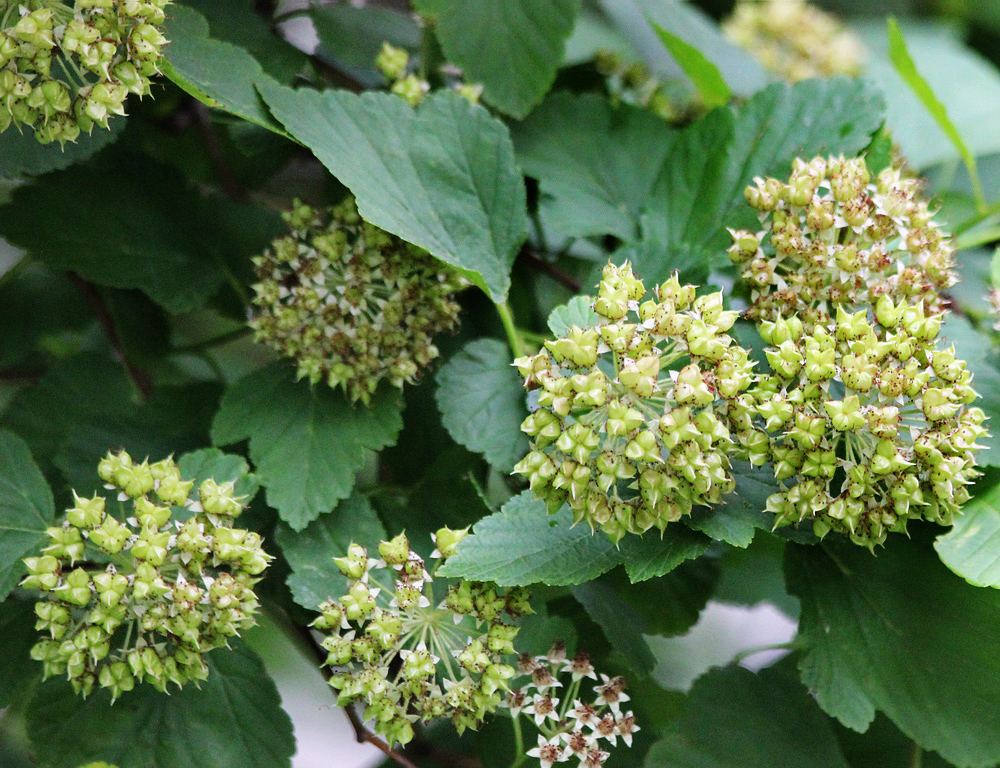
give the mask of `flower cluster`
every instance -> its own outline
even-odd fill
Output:
[[[328,655],[325,663],[333,668],[329,683],[338,693],[339,706],[363,705],[365,719],[374,721],[374,729],[390,743],[407,743],[413,738],[413,722],[449,717],[460,731],[476,727],[499,706],[515,669],[502,661],[505,655],[513,654],[517,628],[504,622],[503,615],[514,618],[531,612],[526,591],[518,587],[502,592],[491,584],[464,581],[453,585],[435,602],[432,577],[403,534],[379,544],[379,558],[370,558],[366,548],[352,543],[346,556],[334,560],[348,581],[346,593],[323,604],[313,627],[330,634],[321,642]],[[451,555],[466,532],[444,529],[435,534],[436,554],[443,560]]]
[[[380,381],[387,378],[396,388],[412,381],[439,353],[432,341],[434,335],[456,325],[459,307],[452,295],[466,285],[465,280],[420,249],[361,220],[352,198],[333,208],[321,211],[297,201],[284,217],[291,231],[273,243],[271,249],[253,260],[259,281],[255,286],[254,313],[250,321],[256,337],[297,362],[299,377],[343,388],[353,401],[369,402]]]
[[[724,309],[721,292],[696,297],[695,286],[679,284],[676,275],[656,288],[645,301],[645,288],[627,263],[622,266],[606,265],[593,308],[599,320],[592,328],[573,327],[564,338],[547,342],[543,352],[514,361],[529,390],[537,390],[537,407],[521,426],[532,439],[532,450],[514,469],[529,480],[530,486],[553,510],[568,502],[576,517],[604,530],[615,542],[627,532],[642,533],[653,527],[661,528],[689,513],[693,506],[716,503],[734,487],[729,458],[735,444],[733,432],[752,434],[747,389],[752,381],[752,361],[728,334],[738,314]]]
[[[412,106],[417,106],[429,92],[431,87],[429,82],[410,70],[411,60],[406,50],[384,42],[375,62],[376,68],[390,84],[390,92],[404,99]],[[474,105],[479,102],[483,89],[483,85],[466,83],[461,79],[461,71],[449,65],[441,67],[441,73],[449,87]]]
[[[885,169],[872,185],[864,159],[796,159],[790,180],[758,179],[745,191],[748,202],[761,213],[762,232],[732,231],[734,242],[728,253],[754,291],[749,314],[769,348],[765,352],[773,375],[762,377],[752,390],[762,437],[751,444],[749,458],[758,465],[770,461],[783,489],[767,501],[778,526],[809,520],[818,536],[834,530],[869,548],[883,543],[889,531],[903,531],[909,518],[921,518],[948,525],[969,495],[965,487],[977,476],[974,455],[985,432],[983,411],[970,407],[977,399],[966,364],[936,342],[947,303],[941,293],[954,283],[952,246],[917,193],[917,183],[895,168]]]
[[[802,0],[739,0],[733,14],[722,26],[729,39],[746,50],[769,71],[786,80],[793,82],[809,78],[860,74],[864,51],[858,39],[835,18]]]
[[[231,482],[202,481],[193,499],[194,481],[184,480],[174,460],[136,463],[124,452],[107,455],[97,469],[108,490],[116,491],[121,518],[109,513],[105,497],[76,498],[62,525],[47,529],[49,543],[39,556],[25,558],[28,574],[21,586],[44,593],[35,607],[38,628],[49,635],[32,648],[32,658],[43,662],[45,677],[66,674],[76,691],[86,696],[97,686],[109,689],[114,699],[143,681],[164,692],[169,686],[205,679],[209,671],[203,656],[253,624],[258,604],[252,588],[272,558],[263,551],[259,534],[231,526],[243,508]]]
[[[110,115],[125,115],[124,103],[129,93],[148,95],[151,76],[158,74],[162,48],[167,41],[160,30],[164,20],[164,10],[171,0],[73,0],[72,7],[59,0],[0,0],[0,132],[13,125],[31,127],[40,143],[75,141],[82,130],[89,133],[95,125],[107,128]]]
[[[872,184],[864,159],[816,158],[809,160],[796,159],[789,181],[757,178],[746,190],[747,202],[759,211],[763,231],[731,230],[734,242],[728,253],[753,289],[753,304],[747,315],[756,321],[796,316],[808,324],[830,324],[835,305],[874,305],[883,295],[921,306],[930,315],[945,309],[940,293],[955,282],[953,249],[947,236],[937,227],[925,201],[918,197],[918,181],[905,176],[898,167],[886,168]]]
[[[974,455],[982,446],[975,441],[986,434],[982,409],[969,407],[977,399],[965,361],[956,359],[954,348],[940,349],[936,343],[942,317],[925,313],[921,305],[881,296],[870,315],[866,307],[851,313],[838,304],[836,321],[829,327],[818,323],[808,332],[797,317],[762,322],[759,327],[770,347],[765,351],[774,375],[763,379],[754,392],[757,409],[769,439],[752,459],[761,464],[769,459],[784,490],[769,497],[768,506],[778,526],[810,520],[819,537],[831,530],[846,534],[856,543],[871,547],[882,544],[889,532],[905,530],[907,519],[918,518],[949,526],[969,495],[966,487],[977,475]]]
[[[537,746],[527,751],[528,756],[538,758],[541,768],[549,768],[554,764],[576,759],[582,768],[599,768],[609,756],[606,746],[616,746],[619,738],[629,747],[632,742],[632,735],[639,730],[632,711],[622,713],[622,705],[630,699],[625,692],[626,682],[622,677],[610,678],[602,673],[599,684],[590,687],[594,694],[593,698],[583,696],[584,682],[587,678],[597,681],[597,676],[586,653],[581,652],[568,659],[563,644],[556,644],[546,656],[521,656],[518,666],[518,675],[530,678],[522,685],[511,689],[505,702],[516,722],[520,715],[531,719],[539,732]]]

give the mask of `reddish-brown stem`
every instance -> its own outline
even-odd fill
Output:
[[[212,165],[214,172],[227,196],[235,202],[245,202],[249,196],[232,171],[227,161],[213,124],[211,115],[207,107],[199,101],[195,100],[193,104],[193,109],[196,126]]]
[[[575,278],[553,264],[542,258],[526,245],[521,251],[520,256],[532,266],[550,277],[575,293],[578,293],[582,287],[580,281]]]
[[[152,383],[148,374],[136,366],[129,358],[125,350],[123,342],[114,319],[106,302],[95,286],[74,272],[70,272],[69,277],[87,301],[99,322],[106,337],[143,399],[147,399],[152,391]]]

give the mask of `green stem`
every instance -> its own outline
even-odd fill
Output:
[[[515,743],[515,758],[510,767],[511,768],[517,768],[523,763],[526,758],[523,736],[519,715],[514,715],[512,719]]]
[[[753,647],[745,650],[739,653],[734,656],[731,663],[738,664],[748,657],[761,652],[773,650],[796,650],[804,647],[800,641],[796,640],[786,642],[764,645]]]
[[[909,768],[922,768],[923,762],[923,749],[914,741],[909,764]]]
[[[1000,239],[1000,226],[993,226],[984,229],[978,230],[956,238],[955,244],[956,250],[962,250],[986,244]]]
[[[971,229],[987,219],[1000,214],[1000,202],[991,205],[985,210],[977,213],[955,226],[952,231],[953,235],[957,236]]]
[[[507,303],[504,302],[496,304],[497,310],[504,328],[507,338],[509,346],[514,358],[522,357],[525,353],[523,346],[522,340],[519,334],[511,311]]]

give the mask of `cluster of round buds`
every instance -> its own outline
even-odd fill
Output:
[[[390,743],[408,743],[413,737],[413,722],[450,717],[457,729],[474,728],[499,707],[515,670],[502,660],[513,652],[517,628],[504,622],[503,615],[514,618],[531,612],[526,591],[518,587],[502,592],[491,584],[465,581],[454,584],[435,600],[432,577],[421,558],[410,547],[404,534],[379,544],[379,558],[371,558],[366,548],[352,543],[346,556],[334,560],[348,581],[346,594],[323,603],[313,627],[330,634],[321,642],[328,655],[325,663],[333,668],[329,683],[338,693],[339,706],[363,705],[365,719],[374,722],[374,729]],[[442,529],[434,536],[439,563],[451,555],[467,532]]]
[[[835,18],[803,0],[739,0],[733,14],[723,25],[723,30],[730,40],[746,50],[770,72],[785,80],[792,82],[810,78],[843,75],[855,76],[860,74],[864,51],[856,37]]]
[[[796,158],[789,181],[759,178],[745,190],[748,203],[759,211],[763,231],[730,230],[734,241],[728,254],[753,289],[753,303],[747,315],[756,320],[796,316],[809,324],[830,325],[836,306],[874,305],[884,295],[896,302],[921,305],[928,314],[936,314],[945,307],[941,292],[955,282],[953,249],[946,234],[935,225],[926,202],[918,197],[918,181],[904,176],[899,168],[886,168],[872,184],[864,159],[816,158],[806,161]]]
[[[532,439],[532,450],[515,468],[553,511],[568,502],[577,518],[603,530],[616,542],[627,532],[641,533],[655,526],[659,529],[689,513],[694,506],[715,503],[734,488],[729,459],[735,448],[734,433],[752,433],[751,413],[746,391],[752,382],[752,361],[728,334],[738,314],[724,309],[721,292],[696,297],[695,286],[679,284],[676,275],[656,288],[647,300],[644,286],[627,263],[622,266],[606,265],[593,307],[600,320],[593,328],[572,327],[566,337],[546,342],[544,351],[514,361],[528,389],[537,391],[537,406],[521,427]]]
[[[82,130],[89,133],[95,125],[107,128],[110,115],[125,115],[124,102],[129,94],[148,95],[151,76],[158,74],[162,48],[167,42],[160,29],[164,21],[164,10],[171,0],[74,0],[68,5],[59,0],[0,0],[0,133],[12,125],[30,127],[40,143],[75,141]]]
[[[936,343],[942,316],[926,314],[922,304],[882,295],[872,310],[848,311],[838,304],[836,320],[828,327],[817,322],[809,331],[796,316],[761,322],[758,327],[769,348],[765,351],[773,373],[754,389],[756,408],[767,437],[749,458],[758,465],[770,460],[783,490],[769,497],[768,510],[775,513],[776,527],[811,520],[816,534],[822,536],[832,530],[849,535],[854,542],[872,548],[883,543],[889,532],[904,531],[908,519],[917,517],[949,526],[969,495],[966,486],[978,475],[973,454],[982,447],[975,441],[986,434],[983,410],[970,406],[977,399],[965,361],[956,359],[954,348],[941,349]]]
[[[616,747],[619,739],[630,748],[633,734],[639,730],[632,711],[622,712],[622,705],[630,699],[625,692],[626,682],[622,677],[611,678],[602,674],[599,681],[586,653],[580,652],[569,659],[562,643],[554,645],[546,656],[521,656],[518,665],[518,677],[527,676],[527,682],[509,691],[506,704],[514,718],[522,716],[532,720],[539,733],[536,747],[527,751],[527,756],[538,758],[542,768],[575,759],[582,768],[599,768],[609,757],[608,747]],[[593,697],[582,694],[588,687],[593,691]],[[588,678],[598,684],[587,683]]]
[[[300,378],[342,387],[353,401],[369,402],[380,381],[387,378],[396,388],[412,381],[439,353],[431,338],[456,324],[460,308],[452,295],[467,283],[425,251],[361,220],[352,198],[331,209],[315,209],[298,201],[284,217],[291,231],[273,243],[271,249],[253,260],[259,281],[255,286],[254,313],[250,321],[256,338],[296,361]]]
[[[99,463],[98,473],[108,489],[117,493],[109,506],[104,496],[76,497],[62,525],[47,529],[49,543],[38,556],[25,558],[28,574],[21,586],[44,593],[35,607],[38,628],[48,635],[32,648],[32,657],[43,662],[45,677],[66,674],[76,691],[86,696],[97,686],[109,689],[114,699],[144,680],[162,692],[170,686],[205,679],[209,671],[203,656],[253,624],[258,604],[252,588],[272,558],[262,550],[260,535],[231,526],[244,507],[230,482],[203,481],[193,495],[194,481],[183,479],[174,460],[136,463],[125,453],[110,454]],[[118,517],[105,508],[115,504],[122,514]]]
[[[375,62],[376,68],[390,84],[390,91],[406,100],[412,106],[417,106],[430,91],[430,83],[410,70],[411,61],[408,52],[404,49],[393,46],[389,42],[384,42]],[[478,104],[483,90],[483,85],[465,83],[461,77],[461,71],[447,64],[441,72],[450,88],[473,104]]]

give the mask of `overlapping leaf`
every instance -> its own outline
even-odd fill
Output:
[[[443,423],[455,441],[475,452],[483,454],[488,462],[502,472],[510,472],[517,461],[528,452],[528,438],[520,429],[520,424],[527,415],[522,381],[511,364],[511,357],[507,346],[499,340],[486,338],[468,344],[442,367],[437,375],[438,387],[436,397]]]
[[[23,557],[37,553],[46,540],[45,531],[55,517],[54,503],[50,489],[24,441],[12,433],[0,430],[0,600],[6,597],[20,579],[24,571]]]
[[[483,98],[490,105],[517,118],[522,118],[537,104],[552,85],[568,38],[580,7],[580,0],[445,0],[434,9],[437,36],[448,59],[462,67],[466,81],[483,84]]]
[[[789,545],[785,569],[790,591],[801,599],[802,610],[800,631],[809,648],[800,664],[803,680],[826,711],[854,730],[865,730],[879,709],[920,746],[936,751],[957,766],[993,766],[1000,760],[1000,662],[993,650],[993,641],[1000,630],[1000,591],[973,588],[942,565],[931,548],[932,527],[911,525],[911,540],[897,535],[875,558],[864,548],[841,542],[808,547]]]
[[[206,655],[210,675],[199,687],[191,684],[166,696],[144,683],[112,705],[107,690],[97,690],[86,699],[74,695],[65,679],[51,679],[40,687],[27,712],[28,730],[37,758],[52,768],[75,768],[90,761],[102,761],[124,768],[281,768],[289,765],[295,746],[291,720],[282,708],[276,687],[253,652],[237,640],[231,649],[219,649]]]
[[[397,391],[385,388],[375,395],[369,407],[353,406],[339,393],[325,386],[310,386],[307,382],[294,380],[292,369],[286,364],[276,363],[250,374],[226,391],[212,429],[213,441],[220,446],[249,439],[249,454],[267,491],[267,501],[293,529],[300,530],[351,493],[355,474],[371,451],[383,448],[393,442],[402,426],[400,397]]]
[[[354,193],[363,218],[421,247],[456,268],[497,301],[503,301],[510,284],[509,272],[515,256],[527,233],[524,187],[506,127],[482,107],[472,105],[458,94],[443,92],[430,96],[415,110],[399,97],[383,93],[367,93],[360,96],[341,91],[294,90],[264,83],[258,88],[273,112],[295,138],[310,148],[331,172]]]

